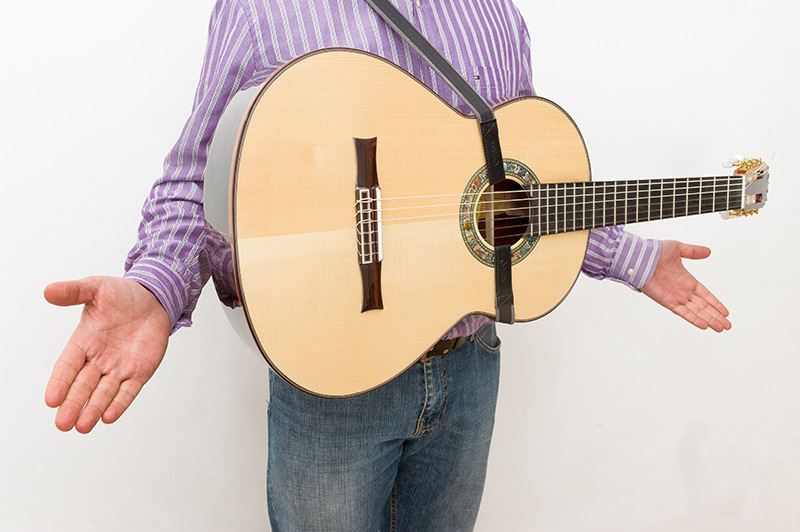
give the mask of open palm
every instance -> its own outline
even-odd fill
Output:
[[[664,241],[660,258],[651,280],[642,288],[642,292],[655,301],[700,329],[710,328],[717,332],[730,329],[731,324],[727,317],[729,313],[725,306],[683,266],[682,259],[705,259],[711,254],[710,248],[686,244],[675,241]]]
[[[46,389],[45,400],[49,406],[59,408],[56,418],[56,425],[60,430],[69,431],[74,427],[81,433],[89,433],[101,418],[106,423],[112,423],[120,417],[155,371],[163,358],[167,346],[171,323],[166,312],[152,293],[134,281],[115,277],[90,277],[81,280],[55,283],[46,287],[44,294],[47,301],[58,306],[84,305],[80,322],[57,361]]]

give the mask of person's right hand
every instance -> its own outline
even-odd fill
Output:
[[[55,365],[53,373],[46,388],[45,401],[49,407],[59,407],[56,417],[56,426],[63,431],[68,431],[75,427],[78,432],[89,433],[101,418],[106,423],[112,423],[120,417],[155,371],[163,358],[170,333],[170,320],[165,310],[151,292],[135,281],[114,277],[89,277],[81,280],[54,283],[45,287],[44,294],[47,301],[58,306],[84,305],[80,322]]]

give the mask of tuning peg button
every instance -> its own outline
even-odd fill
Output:
[[[736,166],[738,162],[739,164],[745,158],[744,155],[739,154],[735,154],[732,158],[727,160],[722,163],[722,166],[726,168],[730,168]]]

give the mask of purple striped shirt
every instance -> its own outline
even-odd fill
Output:
[[[163,176],[156,181],[143,208],[138,241],[127,257],[125,277],[136,280],[154,293],[169,314],[174,330],[191,323],[191,315],[209,274],[207,240],[202,204],[203,176],[209,143],[224,108],[237,91],[262,83],[278,67],[299,56],[321,48],[340,47],[363,49],[388,59],[421,80],[445,100],[464,112],[470,112],[452,91],[362,0],[218,0],[211,15],[207,48],[192,111],[176,144],[166,157]],[[534,94],[530,64],[530,39],[523,19],[511,0],[397,0],[397,6],[491,104]],[[649,281],[660,254],[660,242],[636,237],[618,227],[591,230],[583,272],[597,279],[612,278],[638,290]],[[468,335],[490,320],[484,316],[469,316],[448,333],[447,337]]]

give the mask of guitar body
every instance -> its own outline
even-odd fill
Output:
[[[280,70],[257,90],[238,120],[239,132],[230,155],[229,224],[232,228],[236,290],[251,331],[268,363],[284,378],[301,389],[321,396],[347,396],[362,393],[388,382],[414,363],[455,324],[469,314],[495,315],[495,274],[490,255],[478,256],[467,234],[470,228],[461,203],[471,185],[476,186],[485,163],[476,119],[460,114],[407,73],[377,56],[349,50],[326,50],[303,57]],[[520,98],[495,109],[505,161],[524,167],[539,182],[590,181],[590,166],[581,134],[570,118],[557,105],[540,98]],[[536,237],[511,268],[517,322],[540,318],[559,304],[573,286],[584,259],[588,230]],[[384,210],[381,230],[382,256],[379,283],[383,308],[363,309],[364,280],[359,267],[355,190],[358,167],[354,139],[376,139],[375,157]]]

